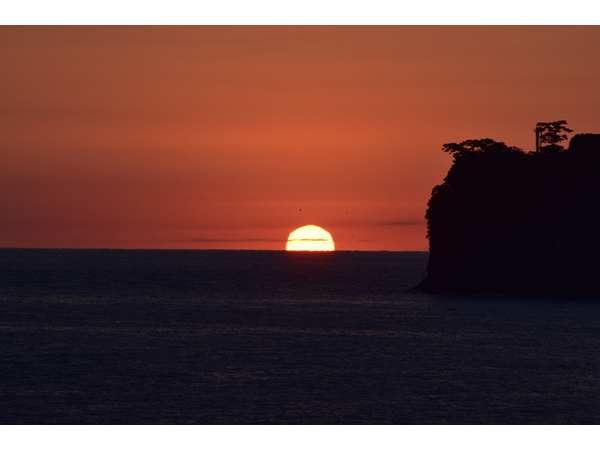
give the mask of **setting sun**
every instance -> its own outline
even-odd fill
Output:
[[[286,251],[333,251],[335,247],[331,234],[322,228],[314,225],[307,225],[296,229],[290,233],[286,245]]]

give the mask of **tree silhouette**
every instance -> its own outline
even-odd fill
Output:
[[[467,140],[460,143],[448,143],[443,145],[443,151],[453,154],[453,156],[458,157],[474,153],[484,153],[482,152],[493,153],[519,152],[523,151],[516,147],[510,147],[502,142],[498,142],[488,138],[483,139]]]
[[[566,140],[568,137],[567,133],[571,133],[573,130],[566,127],[567,121],[563,120],[552,122],[537,122],[535,131],[539,133],[541,144],[546,144],[546,148],[557,150],[563,150],[562,146],[558,145],[560,141]]]

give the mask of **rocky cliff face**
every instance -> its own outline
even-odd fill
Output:
[[[426,214],[430,247],[428,274],[418,287],[427,292],[493,292],[535,295],[600,295],[600,135],[582,134],[573,137],[567,150],[550,149],[539,153],[526,153],[512,147],[493,147],[479,151],[454,153],[454,162],[443,183],[433,189]]]

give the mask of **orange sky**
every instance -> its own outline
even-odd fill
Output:
[[[510,27],[405,26],[271,27],[25,27],[0,26],[0,247],[284,249],[287,236],[294,228],[311,223],[329,230],[339,250],[427,250],[424,210],[432,188],[441,182],[452,160],[441,149],[444,143],[487,137],[531,150],[534,143],[535,122],[566,119],[575,132],[600,133],[600,26]]]

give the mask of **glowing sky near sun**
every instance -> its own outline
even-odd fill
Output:
[[[597,113],[600,96],[600,27],[312,27],[1,27],[0,32],[0,188],[0,247],[83,247],[284,249],[290,231],[311,222],[333,233],[338,250],[427,250],[424,210],[432,188],[441,182],[452,160],[440,150],[444,143],[487,137],[528,149],[533,147],[535,122],[566,119],[575,132],[600,132]]]

